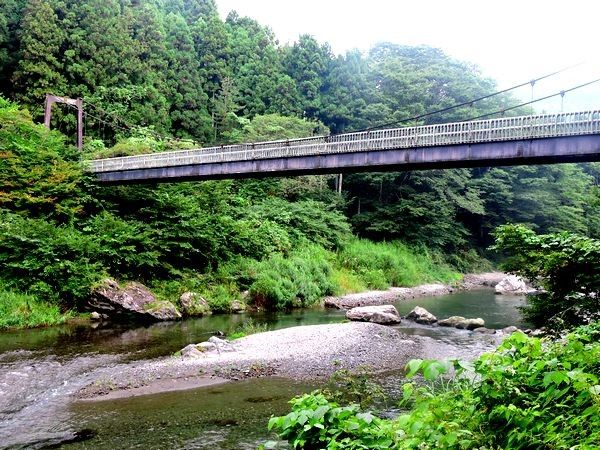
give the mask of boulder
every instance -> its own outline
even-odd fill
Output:
[[[417,305],[406,317],[406,318],[414,321],[421,324],[425,324],[429,325],[437,322],[437,318],[432,314],[425,309]]]
[[[346,316],[349,320],[371,322],[381,324],[393,324],[400,323],[401,319],[399,313],[393,305],[382,305],[380,306],[366,306],[353,308],[347,311]]]
[[[496,332],[496,330],[495,329],[491,329],[484,327],[479,327],[472,330],[476,333],[487,334],[495,334]]]
[[[509,326],[507,327],[506,327],[501,330],[503,334],[511,334],[519,330],[518,329],[516,326]]]
[[[535,292],[535,289],[531,288],[523,279],[514,275],[508,275],[499,282],[495,287],[495,293],[502,295],[523,295],[533,293]]]
[[[545,327],[541,327],[543,328],[533,330],[529,335],[532,337],[541,337],[547,335]]]
[[[209,338],[208,342],[209,344],[213,344],[218,351],[227,351],[225,352],[233,351],[234,349],[231,343],[223,339],[221,339],[215,336],[213,336]]]
[[[475,318],[473,319],[465,319],[464,321],[460,322],[456,325],[456,328],[462,329],[473,330],[477,328],[484,327],[485,323],[484,319],[479,318]]]
[[[230,306],[230,310],[232,313],[239,314],[245,312],[246,308],[245,304],[238,300],[233,300]]]
[[[458,324],[466,320],[466,318],[461,316],[452,316],[448,318],[441,320],[438,321],[438,325],[448,327],[457,327]]]
[[[131,319],[143,321],[160,321],[181,319],[181,315],[172,303],[167,301],[158,301],[148,288],[139,283],[133,282],[127,283],[122,289],[117,282],[111,279],[106,279],[97,287],[93,290],[88,302],[90,307],[95,310],[103,313],[114,319]]]
[[[193,316],[200,316],[207,315],[212,313],[209,306],[207,301],[196,293],[192,292],[186,292],[181,295],[179,299],[183,315],[190,317]]]
[[[468,319],[464,317],[460,316],[452,316],[448,318],[438,321],[438,325],[442,326],[459,328],[460,329],[464,329],[473,330],[480,327],[484,327],[485,323],[483,319],[479,318],[473,319]]]
[[[96,311],[92,311],[90,315],[90,319],[94,321],[98,321],[102,320],[102,315]]]
[[[203,351],[198,348],[199,347],[193,344],[189,344],[180,351],[182,357],[189,358],[197,358],[203,356]]]

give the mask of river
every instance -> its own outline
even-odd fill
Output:
[[[274,378],[254,379],[185,391],[173,392],[100,402],[70,402],[70,395],[93,380],[104,377],[108,380],[115,365],[132,360],[155,358],[172,354],[188,344],[204,341],[216,332],[229,333],[250,316],[256,323],[266,323],[269,329],[338,322],[344,319],[344,311],[315,308],[284,313],[233,315],[220,315],[141,327],[94,324],[73,324],[51,328],[0,333],[0,447],[5,448],[46,448],[79,430],[90,430],[91,439],[63,446],[67,448],[180,448],[235,449],[254,448],[269,437],[265,427],[269,416],[287,413],[289,397],[314,389],[318,386]],[[401,301],[395,305],[403,316],[417,305],[421,305],[440,318],[456,315],[483,318],[490,329],[512,325],[523,326],[517,307],[523,304],[523,298],[495,296],[491,290],[458,292],[445,296]],[[426,335],[461,348],[467,357],[490,347],[489,337],[455,329],[422,326],[405,321],[397,327],[407,334]]]

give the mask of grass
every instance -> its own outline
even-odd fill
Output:
[[[30,295],[20,294],[9,291],[0,290],[0,329],[15,329],[41,327],[61,324],[71,317],[71,314],[61,314],[59,307],[38,300],[34,297]]]
[[[444,261],[441,256],[424,247],[410,247],[400,242],[376,242],[360,239],[353,239],[342,249],[338,252],[336,263],[338,270],[349,274],[342,278],[352,290],[363,285],[369,288],[380,289],[385,289],[391,286],[408,287],[430,282],[440,282],[447,283],[460,279],[460,274]]]
[[[214,313],[226,313],[230,311],[232,301],[241,299],[243,291],[249,291],[245,301],[256,307],[271,310],[283,310],[314,305],[327,295],[342,295],[374,289],[386,289],[392,286],[409,287],[431,282],[450,283],[460,279],[460,275],[456,269],[446,262],[442,254],[423,247],[412,247],[400,242],[374,242],[352,237],[337,253],[307,242],[287,254],[274,253],[259,261],[249,258],[237,258],[219,267],[216,271],[205,274],[186,273],[180,280],[157,283],[153,287],[157,289],[160,298],[176,301],[180,294],[186,291],[196,292],[206,300]]]

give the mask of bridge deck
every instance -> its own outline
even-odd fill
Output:
[[[515,147],[516,141],[528,142],[534,140],[546,141],[561,137],[600,135],[600,110],[581,112],[513,117],[485,120],[400,128],[289,140],[253,143],[167,152],[89,161],[89,170],[97,174],[101,180],[114,182],[139,180],[151,178],[220,177],[239,174],[260,176],[260,171],[280,171],[291,165],[288,171],[293,171],[293,159],[304,160],[306,164],[298,164],[298,171],[331,172],[337,168],[351,170],[354,163],[359,171],[369,162],[367,156],[401,150],[405,162],[422,159],[425,164],[428,158],[417,157],[417,153],[430,152],[430,159],[436,154],[435,160],[444,161],[445,157],[438,155],[445,150],[456,155],[450,159],[455,162],[463,161],[465,166],[478,165],[478,160],[495,158],[493,151],[488,158],[474,155],[472,151],[459,151],[456,159],[457,150],[461,148],[471,149],[476,147],[490,149],[490,143],[509,144]],[[577,141],[587,142],[584,153],[573,148],[573,140],[569,140],[567,152],[555,148],[547,157],[573,157],[580,160],[597,160],[600,152],[597,140],[592,141],[584,139]],[[189,168],[200,165],[215,165],[220,167],[219,171],[193,170]],[[268,164],[260,164],[261,160],[279,161],[271,170]],[[398,166],[402,161],[397,157],[384,164]],[[513,156],[525,160],[527,156],[521,147],[520,153]],[[538,151],[531,158],[545,156]],[[505,155],[506,160],[511,159],[511,155]]]

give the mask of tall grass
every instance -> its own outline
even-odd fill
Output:
[[[435,281],[447,283],[457,279],[461,276],[443,260],[442,256],[424,247],[410,247],[400,242],[376,242],[360,239],[353,239],[342,249],[338,252],[336,262],[339,269],[345,269],[362,281],[369,288],[383,289],[393,286],[404,286],[408,287]]]
[[[0,329],[19,328],[29,328],[55,325],[63,323],[70,315],[61,314],[58,306],[49,304],[38,300],[34,297],[29,295],[20,294],[9,291],[0,290]]]
[[[251,301],[256,305],[270,309],[285,309],[313,304],[326,295],[340,295],[372,289],[385,289],[391,286],[411,286],[431,282],[441,282],[446,283],[459,279],[461,275],[445,262],[441,256],[423,247],[412,248],[400,242],[386,243],[376,243],[368,240],[352,239],[336,253],[331,252],[317,246],[311,245],[295,251],[286,256],[277,254],[255,264],[252,268],[252,280],[249,288]]]

